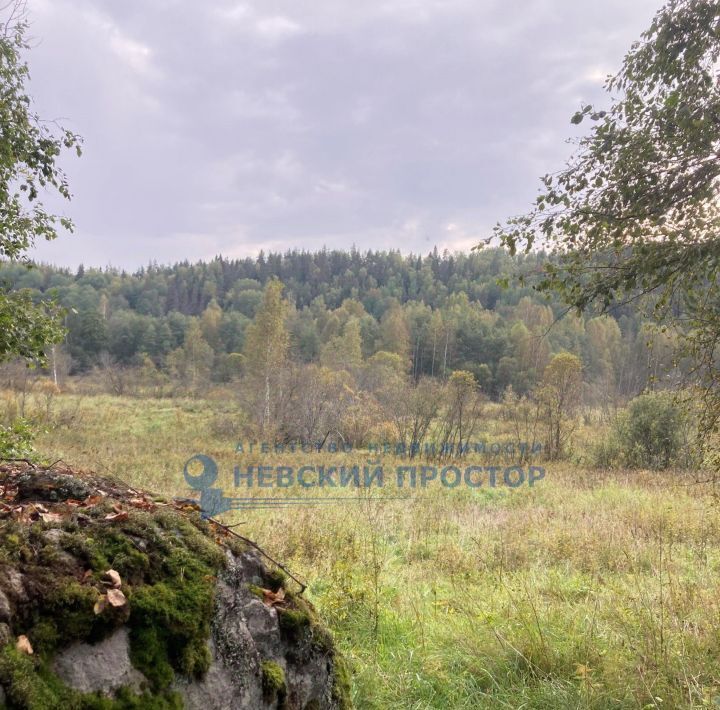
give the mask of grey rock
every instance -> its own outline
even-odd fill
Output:
[[[2,574],[0,577],[0,585],[8,597],[16,603],[23,603],[28,601],[28,597],[24,581],[24,576],[14,568],[2,569]]]
[[[46,540],[51,543],[58,545],[65,533],[61,528],[54,528],[44,531],[43,535]]]
[[[175,689],[182,695],[184,707],[190,710],[259,710],[269,707],[263,702],[262,691],[262,682],[258,658],[251,657],[246,664],[240,662],[241,656],[235,656],[231,659],[227,659],[219,653],[214,640],[209,644],[213,660],[208,671],[202,680],[189,682],[181,680],[175,683]]]
[[[269,607],[257,598],[252,598],[241,608],[245,624],[261,657],[277,659],[282,656],[282,649],[280,643],[277,611],[273,608]]]
[[[145,676],[132,666],[129,655],[129,643],[128,632],[125,627],[121,627],[110,636],[97,644],[75,643],[59,653],[53,661],[53,670],[67,685],[81,692],[100,692],[107,695],[124,686],[138,692],[146,681]]]
[[[274,710],[277,706],[277,698],[264,698],[262,686],[262,662],[270,659],[284,669],[287,683],[287,709],[300,710],[311,704],[323,710],[336,710],[339,703],[332,697],[333,681],[333,659],[331,654],[312,642],[312,632],[308,629],[304,637],[285,638],[280,630],[277,611],[263,603],[248,589],[248,585],[266,586],[267,573],[257,552],[247,552],[237,557],[228,554],[228,564],[218,583],[215,615],[210,646],[212,661],[209,671],[202,681],[178,681],[175,686],[188,710]]]
[[[0,589],[0,622],[6,622],[10,620],[12,612],[10,602],[6,594]]]
[[[71,475],[48,471],[41,473],[31,472],[25,473],[18,477],[17,482],[18,489],[16,497],[18,501],[29,500],[35,500],[56,502],[70,499],[83,500],[89,496],[92,490],[85,482]]]
[[[279,611],[265,604],[251,590],[252,585],[267,588],[273,583],[260,555],[253,549],[236,556],[227,551],[227,564],[218,577],[215,599],[215,607],[208,647],[211,661],[207,672],[202,679],[177,677],[173,685],[189,710],[277,710],[280,704],[287,710],[304,710],[307,706],[324,710],[338,710],[338,701],[333,697],[334,653],[319,631],[309,624],[290,631],[281,629]],[[99,692],[110,697],[122,686],[137,694],[149,687],[147,679],[130,661],[128,628],[122,625],[107,638],[96,644],[78,642],[58,651],[52,662],[52,668],[64,684],[80,692]],[[0,566],[0,647],[14,639],[8,622],[11,614],[21,616],[29,601],[37,597],[33,579],[8,566]],[[267,697],[263,689],[263,664],[271,660],[284,670],[286,681],[286,698]],[[66,561],[61,547],[63,531],[52,529],[43,533],[50,548],[48,552],[56,568],[77,568],[77,560],[71,557]]]

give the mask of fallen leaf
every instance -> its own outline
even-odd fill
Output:
[[[113,569],[108,569],[104,574],[104,575],[113,588],[118,589],[121,587],[122,583],[120,575],[117,571]]]
[[[156,506],[154,502],[150,501],[145,498],[137,497],[131,499],[127,502],[135,507],[140,508],[144,510],[151,511],[155,510]]]
[[[592,670],[590,667],[584,664],[576,663],[576,677],[582,679],[587,678],[591,674]]]
[[[128,511],[121,511],[114,514],[109,514],[105,516],[105,521],[115,522],[126,521],[129,517]]]
[[[40,518],[45,522],[60,522],[63,520],[63,516],[58,513],[47,512],[45,513],[40,513]]]
[[[285,602],[285,590],[281,587],[276,593],[268,589],[262,589],[263,597],[263,602],[268,606],[282,606]]]
[[[95,614],[98,615],[103,612],[107,605],[107,600],[105,596],[102,596],[95,604],[93,609]]]
[[[28,638],[24,635],[20,635],[17,639],[16,648],[19,652],[31,655],[33,654],[33,649],[31,644]]]
[[[109,589],[106,595],[108,603],[115,608],[119,608],[123,607],[127,604],[127,600],[123,592],[118,589]]]

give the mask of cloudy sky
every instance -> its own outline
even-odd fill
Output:
[[[360,0],[201,0],[28,0],[33,48],[28,56],[37,111],[84,135],[85,156],[64,160],[75,198],[61,209],[76,221],[77,233],[38,247],[35,258],[73,267],[79,264],[133,268],[147,263],[254,255],[260,250],[333,247],[390,248],[425,253],[434,247],[465,250],[484,237],[495,222],[525,209],[535,196],[540,174],[560,168],[570,149],[564,140],[574,133],[568,119],[581,103],[603,99],[602,83],[660,6],[660,0]]]

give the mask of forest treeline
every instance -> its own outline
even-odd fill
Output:
[[[533,390],[554,354],[570,351],[582,361],[586,402],[601,405],[631,398],[662,378],[672,356],[672,335],[652,332],[643,322],[636,307],[620,307],[598,317],[564,315],[561,305],[535,292],[530,284],[548,257],[542,252],[512,258],[500,248],[468,253],[432,252],[426,256],[402,255],[396,251],[352,251],[262,253],[256,258],[149,266],[132,273],[114,269],[80,268],[75,271],[44,265],[1,264],[0,285],[13,290],[26,289],[35,301],[51,297],[65,308],[66,342],[53,353],[53,367],[75,376],[96,369],[143,368],[187,386],[232,380],[241,375],[247,354],[247,331],[260,310],[267,284],[279,279],[288,309],[284,316],[290,361],[343,369],[347,361],[368,361],[382,353],[396,355],[407,375],[417,382],[423,376],[446,378],[454,371],[470,372],[487,398],[500,399],[509,387],[520,396]],[[529,275],[525,286],[510,278],[520,272]]]

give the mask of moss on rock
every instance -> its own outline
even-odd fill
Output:
[[[217,575],[225,563],[224,551],[208,536],[205,522],[192,520],[186,513],[166,510],[154,515],[143,511],[130,511],[127,518],[118,523],[108,522],[104,516],[79,524],[71,510],[61,529],[36,520],[30,524],[10,521],[0,531],[0,566],[11,570],[21,582],[23,599],[17,598],[20,590],[7,587],[4,591],[15,600],[10,626],[12,635],[27,634],[36,653],[33,659],[21,656],[10,646],[3,652],[0,673],[11,707],[25,708],[90,707],[90,700],[62,690],[62,683],[50,672],[48,663],[58,651],[76,641],[93,643],[106,637],[119,626],[126,623],[130,630],[130,660],[151,682],[152,698],[158,699],[159,707],[169,707],[167,690],[177,674],[196,678],[203,675],[211,662],[208,646]],[[96,605],[106,590],[102,582],[103,572],[112,568],[119,572],[128,604],[117,609],[107,604],[99,614]],[[126,693],[123,708],[132,702]]]
[[[287,689],[285,673],[282,667],[274,661],[270,660],[266,660],[261,662],[262,681],[262,685],[265,698],[268,702],[276,702],[282,707],[285,703],[287,695]]]
[[[11,646],[7,646],[0,651],[0,672],[9,707],[24,708],[31,710],[56,710],[61,707],[67,710],[179,710],[183,707],[180,696],[175,693],[166,693],[153,695],[146,693],[139,695],[131,693],[125,689],[121,689],[114,698],[108,698],[95,693],[91,694],[80,693],[67,687],[52,673],[41,659],[35,659],[19,652]]]
[[[65,476],[57,501],[47,480],[39,489],[53,512],[47,522],[34,510],[17,520],[7,514],[0,528],[0,672],[0,682],[9,710],[44,710],[52,708],[117,710],[128,708],[171,710],[182,706],[181,696],[172,690],[185,687],[174,683],[181,677],[191,683],[202,678],[212,663],[209,643],[217,616],[216,595],[220,575],[227,584],[242,583],[242,589],[264,600],[263,589],[278,590],[286,584],[286,574],[263,567],[259,557],[220,526],[211,525],[196,513],[167,506],[130,506],[122,496],[128,488],[98,496],[97,503],[64,502],[63,498],[75,485]],[[112,697],[72,690],[55,672],[63,674],[58,661],[73,642],[93,644],[110,638],[121,627],[127,627],[125,660],[146,677],[129,688],[118,688]],[[320,625],[310,604],[286,589],[285,605],[277,608],[276,644],[295,673],[307,662],[321,662],[323,668],[337,668],[332,636]],[[283,667],[273,660],[261,662],[261,680],[254,674],[255,689],[271,704],[284,707],[290,692]],[[109,568],[118,572],[127,603],[116,607],[106,602]],[[29,638],[35,652],[30,657],[15,650],[15,637],[23,634]],[[340,698],[346,685],[336,672],[332,692]],[[86,485],[95,491],[99,478]],[[25,480],[26,492],[37,489]],[[80,688],[100,688],[91,684]]]

